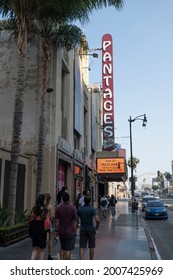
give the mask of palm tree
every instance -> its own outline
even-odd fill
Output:
[[[172,178],[172,177],[171,173],[170,173],[166,171],[164,172],[164,176],[168,182],[170,182]]]
[[[135,157],[132,157],[132,160],[133,168],[136,169],[139,162],[139,159]],[[131,168],[131,158],[129,158],[128,161],[127,165]]]
[[[68,51],[73,48],[78,46],[83,40],[83,34],[81,30],[77,27],[73,25],[68,25],[62,24],[58,27],[54,22],[50,21],[39,21],[39,27],[37,24],[37,30],[41,37],[42,60],[41,87],[41,92],[40,115],[39,119],[38,140],[38,144],[37,167],[37,178],[36,193],[36,197],[41,192],[42,182],[43,165],[44,159],[44,149],[46,136],[45,133],[45,127],[46,119],[45,121],[46,105],[46,97],[47,89],[46,91],[47,79],[47,75],[48,63],[50,55],[50,49],[51,45],[55,45],[58,47],[65,47]]]
[[[7,0],[5,1],[0,1],[0,13],[5,17],[12,19],[16,25],[16,29],[15,33],[18,52],[18,71],[16,85],[16,89],[14,105],[13,119],[12,130],[11,153],[11,163],[10,168],[9,187],[8,210],[10,217],[9,224],[14,224],[15,211],[16,201],[16,191],[18,168],[18,164],[20,152],[20,145],[21,131],[23,116],[23,109],[24,103],[23,101],[25,85],[25,69],[26,57],[28,42],[28,34],[30,24],[32,23],[34,11],[33,8],[34,0],[19,0],[17,1]]]
[[[42,14],[42,18],[50,17],[51,18],[55,18],[58,10],[59,19],[63,19],[63,22],[68,19],[88,19],[88,15],[93,10],[112,5],[117,9],[122,8],[123,0],[92,1],[78,0],[69,1],[47,0],[0,0],[0,14],[4,17],[13,19],[16,25],[16,40],[19,57],[18,64],[18,74],[14,106],[12,130],[11,151],[11,161],[9,183],[8,209],[10,217],[9,224],[14,224],[16,197],[16,190],[19,158],[21,143],[21,131],[23,119],[23,115],[25,80],[25,68],[28,40],[33,37],[30,32],[34,21],[40,19],[37,16]]]

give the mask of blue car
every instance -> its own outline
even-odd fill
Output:
[[[147,202],[145,212],[145,218],[148,219],[168,219],[168,215],[166,206],[159,200],[151,200]]]

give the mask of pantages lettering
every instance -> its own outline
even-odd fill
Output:
[[[102,39],[102,78],[103,100],[103,150],[110,151],[114,149],[114,106],[113,85],[113,66],[112,45],[112,38],[110,34],[105,34]]]

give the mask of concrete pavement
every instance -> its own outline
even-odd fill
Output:
[[[140,214],[138,210],[138,214],[131,212],[131,208],[128,207],[128,201],[119,200],[116,207],[116,215],[114,220],[108,211],[106,219],[101,219],[101,223],[96,235],[96,244],[94,260],[146,260],[157,259],[152,241],[147,227],[143,219]],[[32,247],[30,238],[26,238],[26,239],[5,248],[0,247],[0,260],[29,260],[31,256]],[[59,258],[59,245],[54,239],[53,241],[52,255],[55,261]],[[75,249],[72,253],[71,260],[79,260],[79,236],[77,236]],[[88,260],[88,248],[86,250],[84,258]]]

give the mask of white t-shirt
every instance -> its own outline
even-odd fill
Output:
[[[84,206],[85,202],[84,204],[84,197],[86,196],[81,196],[79,200],[79,202],[80,206]]]
[[[101,206],[104,211],[107,207],[108,203],[108,199],[106,197],[102,197],[100,200]],[[102,206],[102,204],[103,200],[104,202]]]

